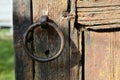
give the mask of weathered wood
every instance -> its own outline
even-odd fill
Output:
[[[77,11],[83,13],[91,12],[91,13],[95,12],[93,13],[106,13],[106,14],[110,12],[117,11],[119,14],[120,9],[120,5],[118,6],[109,6],[103,7],[105,6],[96,7],[98,6],[94,7],[86,7],[88,8],[84,7],[83,8],[77,7]]]
[[[51,1],[45,0],[33,0],[33,21],[35,22],[39,21],[41,16],[43,15],[47,15],[50,19],[54,21],[62,31],[65,37],[65,47],[63,52],[61,56],[57,59],[53,61],[45,63],[35,62],[35,79],[33,80],[70,80],[70,59],[69,44],[70,46],[69,41],[69,25],[67,23],[69,22],[65,19],[63,19],[63,15],[62,17],[63,12],[67,10],[67,0],[57,0],[53,1],[49,0]],[[50,46],[54,45],[54,42],[57,41],[58,43],[57,42],[56,46],[53,46],[54,50],[53,52],[55,52],[57,50],[57,46],[61,46],[60,45],[58,37],[53,34],[57,34],[56,33],[54,30],[50,32],[47,33],[49,33],[48,38],[49,36],[48,41],[52,40],[51,41],[51,43],[47,44],[44,42],[43,44]],[[56,40],[57,38],[58,40]]]
[[[119,79],[119,75],[117,74],[120,74],[119,71],[119,67],[118,67],[120,63],[120,59],[117,57],[120,57],[119,52],[119,45],[120,47],[119,43],[120,39],[119,38],[120,33],[119,32],[115,33],[116,32],[112,33],[103,33],[89,32],[85,32],[85,80],[97,80],[95,79],[99,80],[103,79],[108,80],[117,80]]]
[[[112,23],[116,24],[120,24],[120,3],[119,5],[120,1],[118,0],[116,0],[112,1],[114,0],[103,1],[101,0],[100,2],[98,1],[94,1],[90,0],[92,1],[79,1],[77,2],[77,6],[78,22],[81,24],[90,25],[94,25],[109,24],[114,24]]]
[[[116,6],[120,6],[119,2],[120,4],[120,1],[118,0],[77,0],[77,7],[84,8],[95,7],[99,7],[103,6],[103,7]]]
[[[82,61],[81,63],[82,59],[81,61],[82,54],[81,49],[82,51],[81,46],[82,46],[81,43],[81,35],[77,29],[75,28],[76,26],[75,27],[76,18],[74,18],[70,20],[70,80],[82,80]],[[73,17],[76,17],[76,1],[78,0],[71,0],[71,9],[70,13],[75,16]]]
[[[94,11],[90,13],[89,12],[83,13],[82,12],[78,13],[78,17],[79,15],[78,20],[83,21],[96,21],[109,20],[107,21],[112,20],[114,21],[115,19],[117,19],[115,20],[120,19],[120,14],[119,16],[120,12],[116,11],[108,12],[108,14],[103,14],[105,13],[101,14],[103,13],[95,13]]]
[[[120,39],[119,38],[120,32],[113,32],[116,27],[116,31],[119,31],[120,17],[119,12],[120,1],[118,0],[82,0],[78,0],[77,4],[78,18],[78,23],[85,25],[87,26],[84,26],[90,28],[95,29],[99,29],[102,31],[100,32],[99,30],[95,32],[95,30],[91,31],[86,31],[83,33],[84,39],[83,39],[85,43],[82,45],[84,50],[83,53],[85,56],[85,69],[84,74],[85,80],[119,80],[119,69],[120,59],[117,57],[120,57],[119,52],[119,43]],[[110,31],[108,31],[108,28],[112,30]]]
[[[15,53],[16,61],[16,80],[81,80],[81,61],[81,52],[80,54],[81,48],[81,36],[80,36],[78,31],[74,28],[74,25],[75,19],[70,21],[70,25],[68,20],[64,17],[63,16],[63,12],[66,11],[67,11],[75,15],[76,8],[75,7],[76,0],[71,0],[71,5],[69,0],[60,0],[52,1],[42,0],[18,1],[14,0],[14,29],[15,49],[16,55]],[[57,59],[53,61],[44,63],[38,62],[37,61],[34,63],[24,50],[23,47],[23,37],[26,30],[32,22],[33,21],[34,23],[39,21],[42,15],[48,15],[49,18],[54,21],[63,32],[65,37],[65,47],[63,52],[61,56]],[[33,43],[34,47],[31,47],[35,49],[34,54],[38,56],[40,55],[36,54],[41,51],[45,51],[48,48],[54,48],[51,54],[50,55],[56,51],[60,44],[60,39],[56,36],[59,36],[55,33],[58,33],[53,29],[47,30],[44,32],[40,31],[40,28],[36,28],[34,31],[34,39],[35,41]],[[42,47],[40,46],[43,45]]]
[[[32,68],[33,64],[32,66],[32,61],[31,59],[27,54],[24,49],[23,44],[23,38],[25,30],[30,26],[32,22],[31,21],[31,7],[30,2],[31,4],[30,0],[13,0],[13,6],[14,4],[13,11],[13,16],[14,32],[14,40],[15,56],[15,70],[16,78],[14,79],[19,80],[33,80],[33,72]]]
[[[71,64],[69,65],[71,66],[70,69],[71,74],[70,72],[71,76],[70,74],[70,80],[82,80],[82,61],[81,63],[82,59],[81,61],[82,57],[81,46],[81,34],[79,33],[80,32],[73,28],[72,27],[71,25],[71,33],[70,31],[71,35],[70,49],[71,55],[70,53],[70,58]]]

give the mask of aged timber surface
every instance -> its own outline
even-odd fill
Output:
[[[120,69],[119,67],[120,63],[120,59],[117,57],[120,57],[119,52],[120,48],[119,41],[120,43],[119,35],[120,37],[120,32],[105,33],[89,32],[85,32],[85,80],[97,80],[95,79],[99,80],[103,79],[108,80],[118,80],[120,79],[119,74],[120,76]]]
[[[14,13],[13,11],[14,18],[13,16],[14,22],[14,38],[15,56],[15,60],[16,80],[81,80],[81,61],[81,34],[75,29],[74,24],[74,19],[70,21],[63,17],[63,12],[66,11],[71,12],[69,13],[75,14],[75,4],[76,0],[72,0],[70,4],[70,0],[53,0],[55,1],[47,0],[14,0]],[[29,57],[24,49],[23,44],[23,37],[25,32],[29,26],[33,23],[40,21],[40,17],[43,15],[47,15],[49,18],[50,19],[54,21],[62,31],[65,37],[65,47],[63,51],[61,56],[57,59],[56,60],[44,63],[34,61]],[[55,54],[54,53],[58,50],[60,44],[60,40],[58,37],[57,32],[53,29],[48,30],[41,32],[39,28],[36,28],[34,31],[34,42],[32,42],[32,44],[34,47],[34,54],[38,56],[40,56],[36,53],[43,51],[43,52],[48,49],[51,48],[51,51],[50,56]],[[29,47],[31,48],[30,44]]]
[[[14,9],[13,13],[13,17],[14,31],[14,41],[15,57],[15,72],[16,78],[14,79],[19,80],[33,80],[33,76],[32,72],[33,74],[32,65],[32,61],[31,59],[27,54],[24,49],[23,44],[23,36],[25,31],[31,24],[31,9],[30,0],[13,0],[13,6],[14,4],[13,11]]]
[[[45,63],[37,62],[35,62],[35,80],[61,80],[59,79],[65,80],[67,78],[66,75],[66,71],[67,71],[66,67],[67,67],[65,63],[66,63],[66,57],[70,54],[65,54],[64,56],[64,53],[69,53],[69,46],[67,45],[70,43],[66,42],[66,46],[65,46],[68,50],[68,52],[66,49],[59,58],[53,61]],[[68,28],[66,24],[66,20],[65,22],[62,26],[60,23],[63,23],[60,18],[61,12],[63,7],[63,5],[66,10],[66,5],[68,4],[64,1],[62,1],[66,3],[66,4],[62,3],[64,4],[61,4],[61,1],[57,0],[57,1],[39,0],[35,0],[37,1],[33,1],[33,21],[35,22],[39,21],[41,16],[44,15],[48,15],[48,17],[57,23],[57,24],[62,31],[63,28],[66,32],[63,34],[68,35],[68,31],[67,27]],[[49,40],[47,41],[51,40],[51,43],[47,44],[45,43],[47,42],[43,42],[43,45],[47,45],[46,46],[50,45],[49,47],[53,45],[55,43],[52,43],[56,40],[54,39],[57,39],[57,36],[50,36],[55,33],[53,32],[51,32],[49,36],[48,35],[46,35],[50,38],[46,40]],[[60,43],[55,47],[52,48],[56,49],[56,47],[60,45]],[[61,7],[58,6],[61,5]],[[58,40],[57,42],[59,42]],[[61,11],[60,10],[61,8]],[[43,36],[44,38],[44,35]]]
[[[104,24],[102,25],[107,24],[120,24],[120,1],[118,0],[97,0],[83,1],[85,0],[81,1],[78,0],[77,3],[77,9],[78,17],[78,21],[80,24],[91,25],[89,26],[95,25],[99,25]]]
[[[77,0],[77,7],[78,23],[85,25],[87,25],[84,27],[89,27],[93,29],[101,29],[101,32],[93,31],[84,31],[83,34],[84,35],[83,39],[85,43],[82,45],[84,50],[83,53],[85,56],[85,63],[84,74],[85,80],[118,80],[120,79],[119,74],[120,76],[120,58],[117,57],[120,57],[119,50],[120,50],[120,46],[119,44],[120,40],[119,38],[120,34],[119,30],[120,26],[120,1],[118,0]],[[115,33],[114,28],[113,31],[112,33],[112,29],[111,30],[111,32],[105,30],[107,29],[105,28],[112,28],[113,28],[113,27],[117,29]],[[106,31],[106,32],[103,33],[103,32],[102,31]]]
[[[80,39],[77,38],[81,37],[79,36],[77,30],[75,30],[73,25],[72,24],[73,22],[74,24],[74,20],[70,22],[72,22],[71,25],[73,26],[70,26],[69,21],[63,17],[63,13],[64,11],[68,11],[69,5],[70,5],[69,0],[53,0],[55,1],[49,0],[51,1],[45,0],[33,0],[33,21],[34,23],[40,20],[40,17],[43,15],[48,15],[49,18],[55,22],[62,31],[65,37],[65,44],[64,51],[63,51],[61,56],[57,59],[53,61],[47,62],[48,63],[35,62],[35,75],[34,80],[81,80],[81,64],[80,66],[79,62],[81,58],[80,51],[80,45],[78,44],[80,40]],[[60,45],[60,41],[56,35],[55,36],[56,32],[53,30],[54,31],[50,30],[52,31],[47,33],[49,33],[47,41],[51,43],[46,44],[46,42],[43,42],[44,45],[49,46],[55,45],[54,44],[55,40],[57,42],[56,46],[52,47],[53,49],[54,47],[53,53],[50,54],[52,54],[56,51],[58,46]],[[74,7],[72,6],[71,12],[75,13],[75,5],[74,6]],[[75,3],[75,0],[73,0],[71,4],[75,4]],[[42,35],[43,37],[45,36],[43,35]],[[37,40],[37,38],[34,39]],[[34,49],[37,50],[37,49],[38,48]],[[46,41],[45,39],[44,41]],[[56,40],[57,39],[59,40]]]

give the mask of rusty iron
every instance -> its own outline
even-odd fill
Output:
[[[63,11],[62,16],[66,19],[68,20],[75,19],[75,15],[74,14],[67,11]]]
[[[61,30],[58,28],[57,24],[56,24],[52,22],[50,22],[48,21],[48,17],[46,16],[42,16],[40,22],[35,23],[30,26],[29,27],[26,31],[24,35],[23,42],[24,40],[24,47],[29,56],[33,59],[40,62],[47,62],[55,59],[58,58],[61,54],[64,48],[64,42],[65,44],[64,37],[64,36]],[[46,27],[49,27],[47,26],[54,28],[58,34],[61,40],[60,48],[56,54],[54,56],[45,58],[41,58],[37,56],[33,55],[33,51],[29,50],[29,49],[27,45],[28,42],[33,41],[33,33],[35,28],[41,26],[41,28],[46,29],[50,29]]]

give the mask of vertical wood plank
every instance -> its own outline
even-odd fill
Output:
[[[103,79],[108,80],[115,80],[112,77],[113,72],[112,68],[113,70],[112,66],[113,68],[113,55],[111,46],[112,46],[111,38],[112,34],[104,33],[87,32],[86,32],[85,33],[85,80],[97,80],[95,79],[99,80]]]
[[[116,32],[115,34],[114,32],[114,80],[119,80],[120,78],[119,74],[120,76],[120,43],[119,45],[120,41],[120,37],[119,39],[120,35],[120,32]]]
[[[81,47],[81,33],[80,35],[79,31],[75,30],[77,29],[71,28],[71,35],[70,48],[70,53],[71,51],[70,58],[70,80],[82,80],[82,61],[81,63],[82,59],[81,61],[82,57],[82,53],[81,50],[82,52]]]
[[[70,80],[82,80],[82,61],[81,63],[82,59],[81,61],[82,57],[82,47],[81,42],[82,44],[81,40],[82,36],[81,37],[81,32],[78,32],[80,31],[75,28],[79,25],[75,25],[77,18],[77,17],[76,13],[77,15],[76,11],[77,9],[76,8],[77,0],[70,0],[71,2],[70,14],[72,14],[74,18],[70,19]]]
[[[120,57],[119,52],[120,45],[119,44],[119,39],[120,41],[119,37],[120,33],[119,32],[115,33],[116,32],[112,33],[100,33],[90,32],[86,32],[85,35],[85,61],[86,59],[85,64],[85,80],[97,80],[95,79],[99,80],[103,79],[108,80],[118,80],[120,79],[119,76],[119,69],[120,59],[117,57]]]
[[[30,0],[13,0],[13,16],[14,32],[14,41],[15,57],[15,68],[16,80],[33,80],[33,76],[32,73],[33,75],[32,66],[32,61],[30,57],[28,56],[23,47],[23,38],[25,30],[31,25],[31,7],[30,3],[31,4]]]

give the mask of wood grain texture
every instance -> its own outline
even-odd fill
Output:
[[[107,24],[120,24],[120,1],[118,0],[108,0],[102,1],[104,0],[99,1],[101,0],[95,0],[87,1],[83,0],[85,1],[80,1],[78,0],[77,5],[78,21],[80,24],[89,25],[99,25],[104,24],[102,25]]]
[[[56,60],[44,63],[39,62],[35,62],[35,76],[34,80],[70,80],[70,57],[69,44],[70,46],[69,41],[69,30],[68,21],[65,19],[63,19],[62,12],[67,10],[67,0],[54,0],[56,1],[48,0],[50,1],[46,0],[34,0],[32,1],[33,3],[33,21],[34,23],[40,20],[40,17],[44,15],[47,15],[49,18],[50,19],[54,21],[62,31],[65,37],[65,46],[64,51],[63,51],[61,56],[57,59]],[[55,44],[54,43],[56,40],[57,42],[56,46],[52,47],[54,48],[53,52],[57,51],[57,45],[58,47],[60,46],[60,42],[57,36],[55,36],[56,32],[55,31],[51,29],[51,32],[47,32],[50,33],[46,35],[50,38],[47,39],[49,43],[50,40],[52,42],[47,44],[45,43],[47,42],[43,42],[43,45],[49,46],[49,47]],[[44,34],[43,37],[45,36]]]
[[[71,5],[70,4],[68,0],[58,0],[54,1],[42,0],[32,0],[32,2],[28,0],[24,1],[23,0],[19,1],[14,0],[14,40],[15,47],[16,69],[16,80],[81,80],[81,67],[80,63],[81,59],[81,54],[80,52],[81,48],[79,43],[81,42],[79,33],[74,27],[74,21],[76,20],[71,20],[71,22],[69,25],[69,21],[62,16],[64,11],[67,11],[69,7],[67,6],[71,6],[71,12],[72,13],[75,15],[75,1],[77,0],[71,0]],[[33,20],[34,23],[40,21],[40,17],[43,15],[48,15],[49,18],[55,22],[62,31],[65,37],[65,47],[63,52],[61,56],[57,59],[53,61],[44,63],[38,62],[36,61],[34,65],[34,61],[31,60],[25,51],[23,47],[23,39],[24,33],[29,26],[30,26]],[[55,33],[58,33],[53,29],[47,30],[42,32],[39,28],[36,28],[34,31],[34,39],[35,41],[33,42],[34,46],[35,52],[43,51],[43,52],[48,48],[54,48],[51,54],[55,53],[56,50],[57,52],[57,48],[60,44],[60,39],[56,36],[59,36]],[[35,53],[35,55],[39,56],[39,55]],[[42,47],[40,46],[43,45]]]
[[[120,42],[119,37],[120,33],[119,32],[109,33],[103,33],[89,32],[85,32],[85,80],[97,80],[95,79],[99,80],[103,79],[108,80],[118,80],[120,79],[118,73],[119,75],[119,67],[118,67],[120,63],[120,59],[117,57],[120,57],[119,52],[120,45],[119,44],[119,40]]]
[[[81,52],[82,50],[81,47],[82,49],[81,45],[82,47],[81,42],[82,44],[81,39],[82,38],[81,35],[77,29],[75,28],[76,26],[75,27],[76,18],[75,18],[74,18],[70,20],[70,80],[82,80],[82,61],[81,63],[82,59],[81,61],[82,57],[82,52]],[[71,9],[70,13],[74,15],[74,17],[76,17],[76,1],[78,0],[71,0]]]
[[[120,4],[119,5],[120,1],[118,0],[77,0],[77,6],[83,8],[91,7],[95,7],[108,6],[119,6]]]
[[[119,67],[118,67],[120,63],[120,59],[117,57],[120,57],[119,52],[119,34],[120,36],[119,27],[119,20],[120,22],[119,16],[120,18],[119,9],[120,4],[119,0],[78,0],[77,5],[78,17],[78,21],[80,24],[87,25],[84,27],[90,27],[93,29],[100,29],[101,31],[101,32],[97,32],[93,30],[94,31],[85,31],[84,34],[84,38],[85,42],[83,46],[84,47],[85,61],[85,69],[84,74],[85,80],[118,80],[120,79],[118,75],[119,75]],[[102,31],[106,31],[106,28],[111,28],[111,32],[104,32]],[[114,28],[117,28],[117,30],[115,33]]]
[[[13,11],[13,16],[14,32],[14,41],[15,57],[15,72],[16,78],[14,79],[19,80],[33,80],[33,76],[32,72],[33,74],[32,65],[32,61],[31,59],[27,54],[24,49],[23,44],[23,37],[26,29],[30,26],[32,22],[31,21],[31,9],[30,0],[13,0],[13,6],[14,4]]]
[[[82,59],[81,61],[82,57],[82,53],[81,50],[82,52],[81,45],[81,34],[79,33],[80,32],[73,28],[72,27],[71,25],[71,36],[70,49],[71,54],[70,55],[70,67],[71,65],[70,70],[70,80],[82,80]]]

